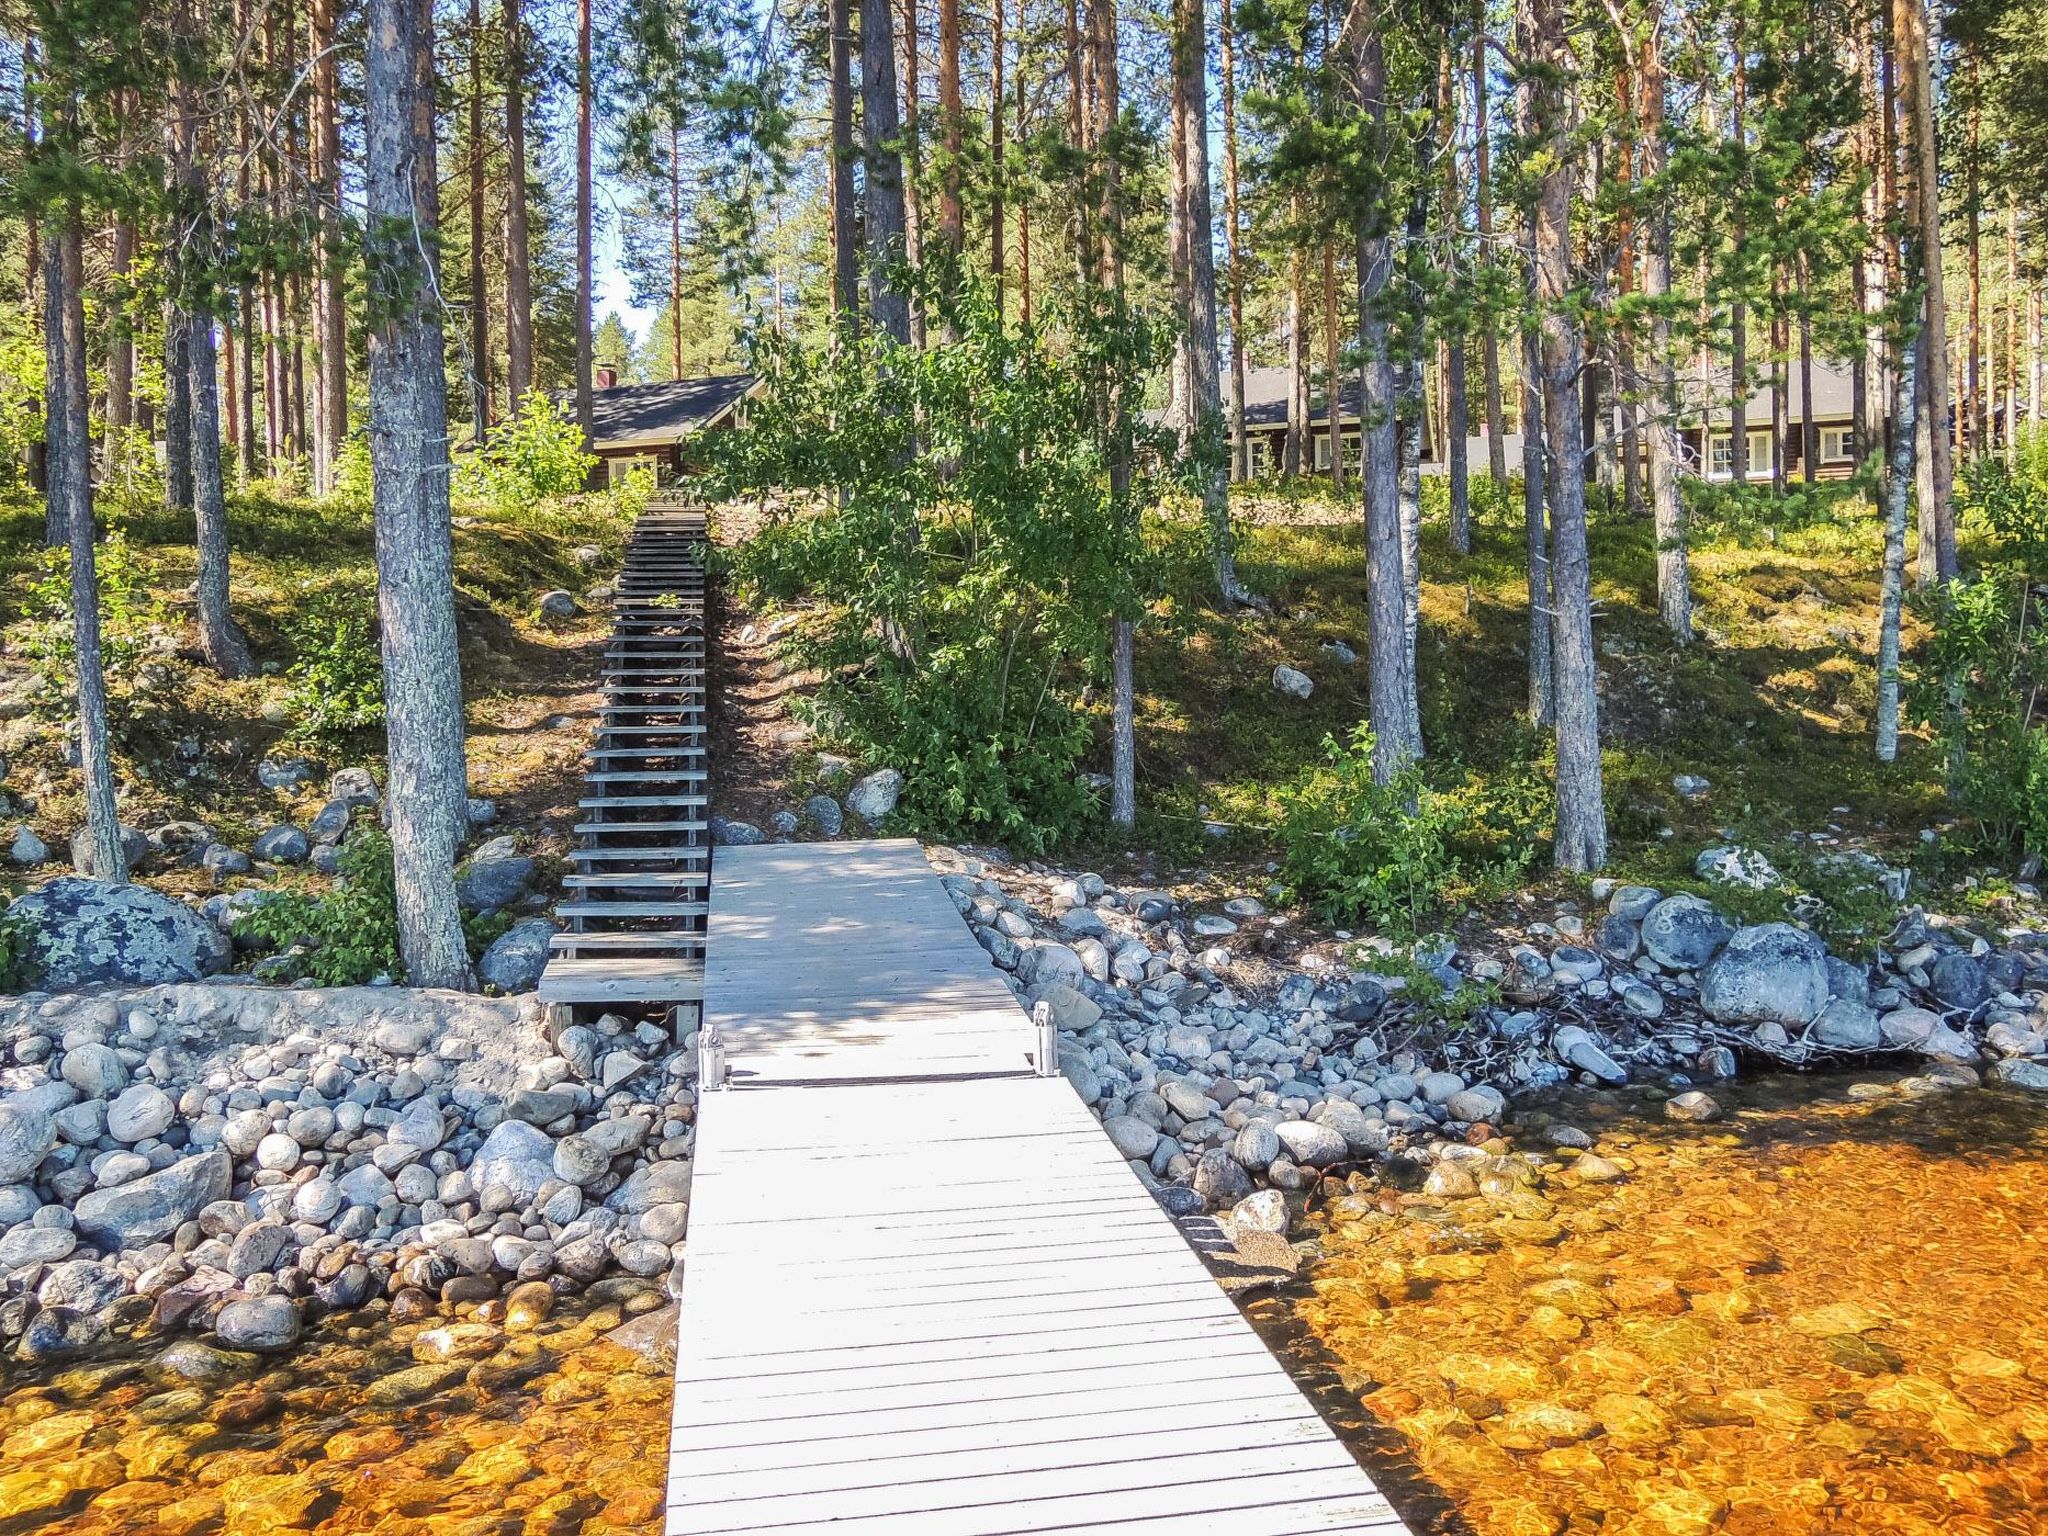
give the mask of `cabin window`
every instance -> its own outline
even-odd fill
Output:
[[[1753,429],[1747,432],[1747,454],[1746,471],[1749,476],[1768,474],[1771,468],[1771,434],[1769,429]],[[1709,478],[1732,478],[1732,433],[1720,432],[1710,436]]]
[[[622,483],[636,470],[644,470],[652,477],[659,481],[661,461],[654,455],[636,455],[628,457],[615,457],[607,460],[607,486],[616,486]]]
[[[1854,439],[1853,428],[1848,426],[1822,426],[1819,433],[1819,448],[1821,461],[1825,463],[1840,463],[1852,461],[1854,454]]]
[[[1313,433],[1315,466],[1318,471],[1326,471],[1330,466],[1330,438],[1328,432],[1324,430]]]

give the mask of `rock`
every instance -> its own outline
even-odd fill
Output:
[[[295,864],[304,862],[311,854],[311,843],[305,832],[290,824],[281,824],[269,828],[257,837],[251,847],[255,859],[276,863]]]
[[[10,847],[9,858],[14,865],[24,868],[33,868],[48,862],[51,852],[49,845],[25,824],[16,827]]]
[[[710,826],[714,843],[723,846],[756,846],[767,842],[767,837],[761,828],[750,822],[713,817]]]
[[[601,1181],[609,1171],[611,1158],[606,1149],[590,1136],[572,1134],[555,1143],[551,1166],[556,1177],[579,1187],[588,1187]]]
[[[1579,1070],[1590,1073],[1605,1082],[1618,1084],[1627,1082],[1627,1072],[1605,1052],[1581,1026],[1567,1024],[1558,1028],[1552,1036],[1552,1049],[1559,1058]]]
[[[25,959],[43,987],[64,992],[108,981],[144,986],[199,980],[225,969],[233,954],[227,937],[187,906],[139,885],[115,886],[84,878],[60,877],[38,886],[13,903],[6,918],[27,936]]]
[[[1948,1008],[1964,1012],[1973,1011],[1991,999],[1994,991],[1984,966],[1970,955],[1955,952],[1941,955],[1929,969],[1929,985],[1936,998]]]
[[[805,800],[802,809],[803,814],[823,838],[838,838],[844,829],[844,813],[839,803],[830,796],[818,793]]]
[[[1386,1007],[1387,991],[1381,983],[1370,978],[1360,978],[1347,986],[1331,1012],[1333,1017],[1343,1022],[1354,1023],[1370,1022]]]
[[[1814,1019],[1827,1004],[1829,995],[1825,948],[1815,936],[1786,923],[1768,923],[1738,930],[1708,965],[1700,981],[1700,1006],[1709,1017],[1723,1024],[1756,1024],[1768,1021],[1801,1026]]]
[[[1662,894],[1655,888],[1639,885],[1623,885],[1614,890],[1608,900],[1608,910],[1611,916],[1639,925],[1662,899]]]
[[[1213,1148],[1202,1153],[1193,1172],[1192,1186],[1212,1210],[1234,1205],[1254,1191],[1249,1175],[1223,1148]]]
[[[1611,915],[1601,921],[1597,933],[1596,942],[1602,955],[1618,963],[1625,963],[1633,959],[1642,946],[1639,922],[1628,918]]]
[[[538,601],[537,610],[542,618],[557,621],[566,621],[574,618],[578,611],[576,600],[571,593],[561,589],[552,589],[542,594]]]
[[[2048,1064],[2038,1060],[2020,1059],[2008,1059],[1995,1063],[1989,1070],[1989,1075],[1995,1082],[2037,1093],[2048,1093]]]
[[[515,1286],[505,1297],[505,1327],[514,1332],[530,1331],[550,1316],[555,1303],[555,1291],[544,1281],[532,1281]]]
[[[1696,859],[1695,870],[1699,878],[1719,884],[1737,885],[1756,890],[1770,889],[1782,884],[1782,876],[1760,852],[1731,844],[1704,849]]]
[[[1232,1207],[1227,1222],[1237,1232],[1257,1231],[1284,1236],[1290,1224],[1284,1196],[1277,1190],[1264,1190],[1247,1197]]]
[[[1354,648],[1344,641],[1325,641],[1321,647],[1324,654],[1328,655],[1340,665],[1348,666],[1355,665],[1358,659],[1358,655]]]
[[[546,965],[551,941],[555,931],[553,923],[548,918],[534,917],[517,922],[489,946],[479,962],[478,975],[483,982],[507,994],[534,990]]]
[[[292,788],[311,781],[313,777],[312,765],[305,759],[297,757],[284,758],[266,757],[258,764],[257,775],[259,784],[265,789],[276,790]]]
[[[176,1105],[168,1095],[154,1085],[136,1084],[126,1089],[107,1106],[107,1133],[120,1142],[131,1144],[161,1135],[176,1117]]]
[[[79,876],[92,877],[97,873],[93,867],[92,841],[85,828],[72,833],[69,845],[69,853],[72,866]],[[149,840],[139,829],[123,825],[117,830],[131,871],[146,860],[150,851]]]
[[[1487,1085],[1476,1085],[1453,1094],[1446,1101],[1446,1110],[1452,1119],[1470,1122],[1483,1122],[1497,1124],[1505,1111],[1505,1098],[1499,1091]]]
[[[1272,677],[1272,686],[1276,691],[1304,701],[1312,695],[1314,686],[1312,680],[1305,674],[1292,667],[1281,665],[1275,667]]]
[[[1690,1123],[1704,1123],[1720,1119],[1722,1112],[1721,1107],[1710,1095],[1698,1090],[1690,1090],[1674,1096],[1665,1103],[1665,1118]]]
[[[1913,1050],[1920,1049],[1937,1032],[1945,1029],[1940,1017],[1932,1011],[1915,1007],[1902,1007],[1885,1014],[1880,1020],[1880,1035],[1885,1046]]]
[[[1446,1161],[1437,1163],[1424,1183],[1423,1194],[1435,1199],[1460,1199],[1476,1197],[1480,1192],[1478,1184],[1470,1171],[1457,1162]]]
[[[1587,1151],[1572,1163],[1572,1171],[1583,1180],[1596,1183],[1617,1182],[1625,1178],[1625,1170],[1609,1159]]]
[[[60,1227],[43,1227],[24,1222],[0,1235],[0,1274],[38,1264],[51,1263],[65,1259],[76,1249],[78,1238],[71,1229]]]
[[[1251,1173],[1264,1172],[1282,1152],[1282,1144],[1272,1125],[1265,1120],[1251,1120],[1241,1127],[1232,1142],[1230,1150],[1232,1158]]]
[[[1682,796],[1689,799],[1696,799],[1706,794],[1711,788],[1711,782],[1702,776],[1687,774],[1679,774],[1674,776],[1672,783],[1673,788]]]
[[[1646,952],[1658,965],[1671,970],[1697,970],[1706,965],[1735,932],[1734,927],[1708,902],[1686,893],[1659,900],[1642,919],[1641,938]]]
[[[872,827],[878,824],[896,809],[904,786],[904,778],[901,772],[893,768],[884,768],[860,778],[844,797],[845,809],[858,816]]]
[[[57,1146],[59,1137],[55,1120],[51,1114],[11,1096],[0,1100],[0,1186],[25,1184],[46,1155]]]
[[[1348,1145],[1341,1134],[1319,1123],[1303,1120],[1284,1121],[1274,1127],[1275,1134],[1296,1163],[1309,1167],[1324,1167],[1343,1161],[1349,1154]]]
[[[1045,1002],[1051,1009],[1056,1027],[1063,1032],[1076,1033],[1092,1028],[1104,1015],[1101,1006],[1073,987],[1062,982],[1051,982],[1034,986],[1031,995],[1035,1002]]]
[[[114,1048],[95,1042],[84,1042],[65,1052],[60,1069],[63,1080],[85,1097],[91,1099],[108,1098],[120,1092],[128,1083],[127,1067]]]
[[[78,1260],[56,1264],[37,1289],[36,1299],[43,1307],[62,1306],[89,1313],[99,1312],[117,1300],[124,1292],[123,1278],[116,1268],[88,1260]]]
[[[1877,1015],[1866,1003],[1839,996],[1828,1003],[1814,1021],[1810,1036],[1814,1044],[1836,1050],[1863,1052],[1879,1050],[1883,1044],[1883,1035]]]
[[[201,857],[201,866],[217,885],[230,877],[249,873],[252,867],[251,855],[221,843],[214,843],[207,847]]]
[[[520,1205],[530,1204],[538,1195],[540,1188],[555,1176],[553,1166],[554,1143],[544,1132],[520,1119],[508,1119],[493,1129],[480,1148],[469,1170],[472,1183],[481,1192],[499,1185],[512,1192]]]
[[[1103,1128],[1121,1156],[1133,1160],[1149,1159],[1161,1134],[1157,1127],[1133,1115],[1111,1116],[1103,1122]]]
[[[497,856],[471,858],[458,876],[456,889],[459,902],[465,910],[473,912],[497,911],[512,905],[525,895],[531,884],[536,868],[535,860],[529,856],[512,853]]]
[[[232,1184],[232,1163],[226,1151],[218,1149],[183,1159],[158,1172],[117,1188],[91,1191],[78,1198],[74,1210],[79,1233],[105,1251],[137,1247],[169,1237],[208,1203],[227,1198]]]
[[[300,1322],[296,1304],[288,1297],[278,1293],[229,1302],[216,1316],[213,1329],[222,1342],[232,1348],[260,1352],[274,1352],[287,1349],[299,1338]]]

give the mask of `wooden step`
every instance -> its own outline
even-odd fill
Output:
[[[542,1003],[571,1005],[580,1004],[695,1002],[703,995],[702,962],[684,957],[610,957],[576,958],[561,956],[550,960],[539,981],[538,994]]]
[[[678,724],[672,725],[614,726],[601,727],[598,734],[608,736],[679,736],[700,737],[708,733],[708,727],[701,724]]]
[[[683,820],[654,820],[648,821],[594,822],[579,822],[571,829],[575,836],[592,836],[616,833],[650,834],[655,833],[694,834],[708,832],[708,825],[705,821]],[[617,805],[617,801],[594,802],[600,805]],[[693,845],[693,849],[709,845]]]
[[[708,795],[701,793],[657,796],[636,796],[614,795],[584,798],[578,801],[579,807],[587,809],[606,808],[685,808],[700,807],[708,804]],[[646,823],[631,823],[643,827]]]
[[[550,947],[554,950],[622,951],[635,949],[685,951],[701,951],[705,943],[703,934],[678,933],[671,931],[650,930],[643,932],[559,933],[553,936]]]
[[[617,890],[675,888],[701,888],[709,885],[709,872],[697,871],[649,871],[596,874],[573,874],[562,877],[562,884],[567,888],[579,890]]]
[[[663,770],[659,771],[606,771],[585,775],[586,784],[639,784],[700,783],[708,780],[708,772],[701,770]]]
[[[571,851],[567,857],[571,863],[674,862],[702,863],[708,861],[711,851],[709,845],[681,845],[667,846],[630,845],[614,847],[580,847]]]
[[[708,914],[708,903],[681,901],[645,901],[590,900],[565,902],[555,908],[556,916],[570,920],[645,918],[701,918]]]

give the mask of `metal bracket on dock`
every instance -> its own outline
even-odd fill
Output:
[[[707,1023],[700,1030],[698,1036],[698,1076],[700,1091],[726,1088],[727,1064],[725,1044],[716,1025]]]
[[[1033,1004],[1032,1017],[1037,1034],[1036,1076],[1046,1078],[1058,1076],[1060,1071],[1058,1059],[1057,1032],[1050,1004],[1044,1000]]]

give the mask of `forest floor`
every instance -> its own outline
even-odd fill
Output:
[[[367,615],[374,593],[374,550],[368,509],[260,497],[234,498],[230,511],[234,609],[260,664],[256,676],[227,682],[204,667],[193,644],[192,523],[155,507],[115,504],[107,514],[128,552],[105,560],[112,722],[123,822],[148,830],[172,820],[203,822],[221,839],[243,849],[264,827],[311,816],[330,772],[381,757],[381,730],[309,731],[309,704],[348,677],[350,637],[335,638],[315,667],[293,666],[309,613]],[[458,509],[454,544],[471,793],[496,801],[501,825],[522,827],[565,846],[597,694],[598,659],[609,628],[606,602],[589,594],[616,569],[628,524],[604,497],[514,515],[476,504]],[[66,839],[84,818],[78,779],[65,765],[63,658],[39,659],[38,640],[66,623],[48,595],[40,502],[16,493],[0,503],[0,827],[32,826],[64,863]],[[295,788],[267,790],[256,772],[266,757],[307,759],[316,776]],[[576,595],[581,612],[559,623],[540,619],[538,599],[553,588]],[[204,871],[174,866],[149,882],[169,890],[210,890]],[[0,866],[0,891],[50,874]]]

